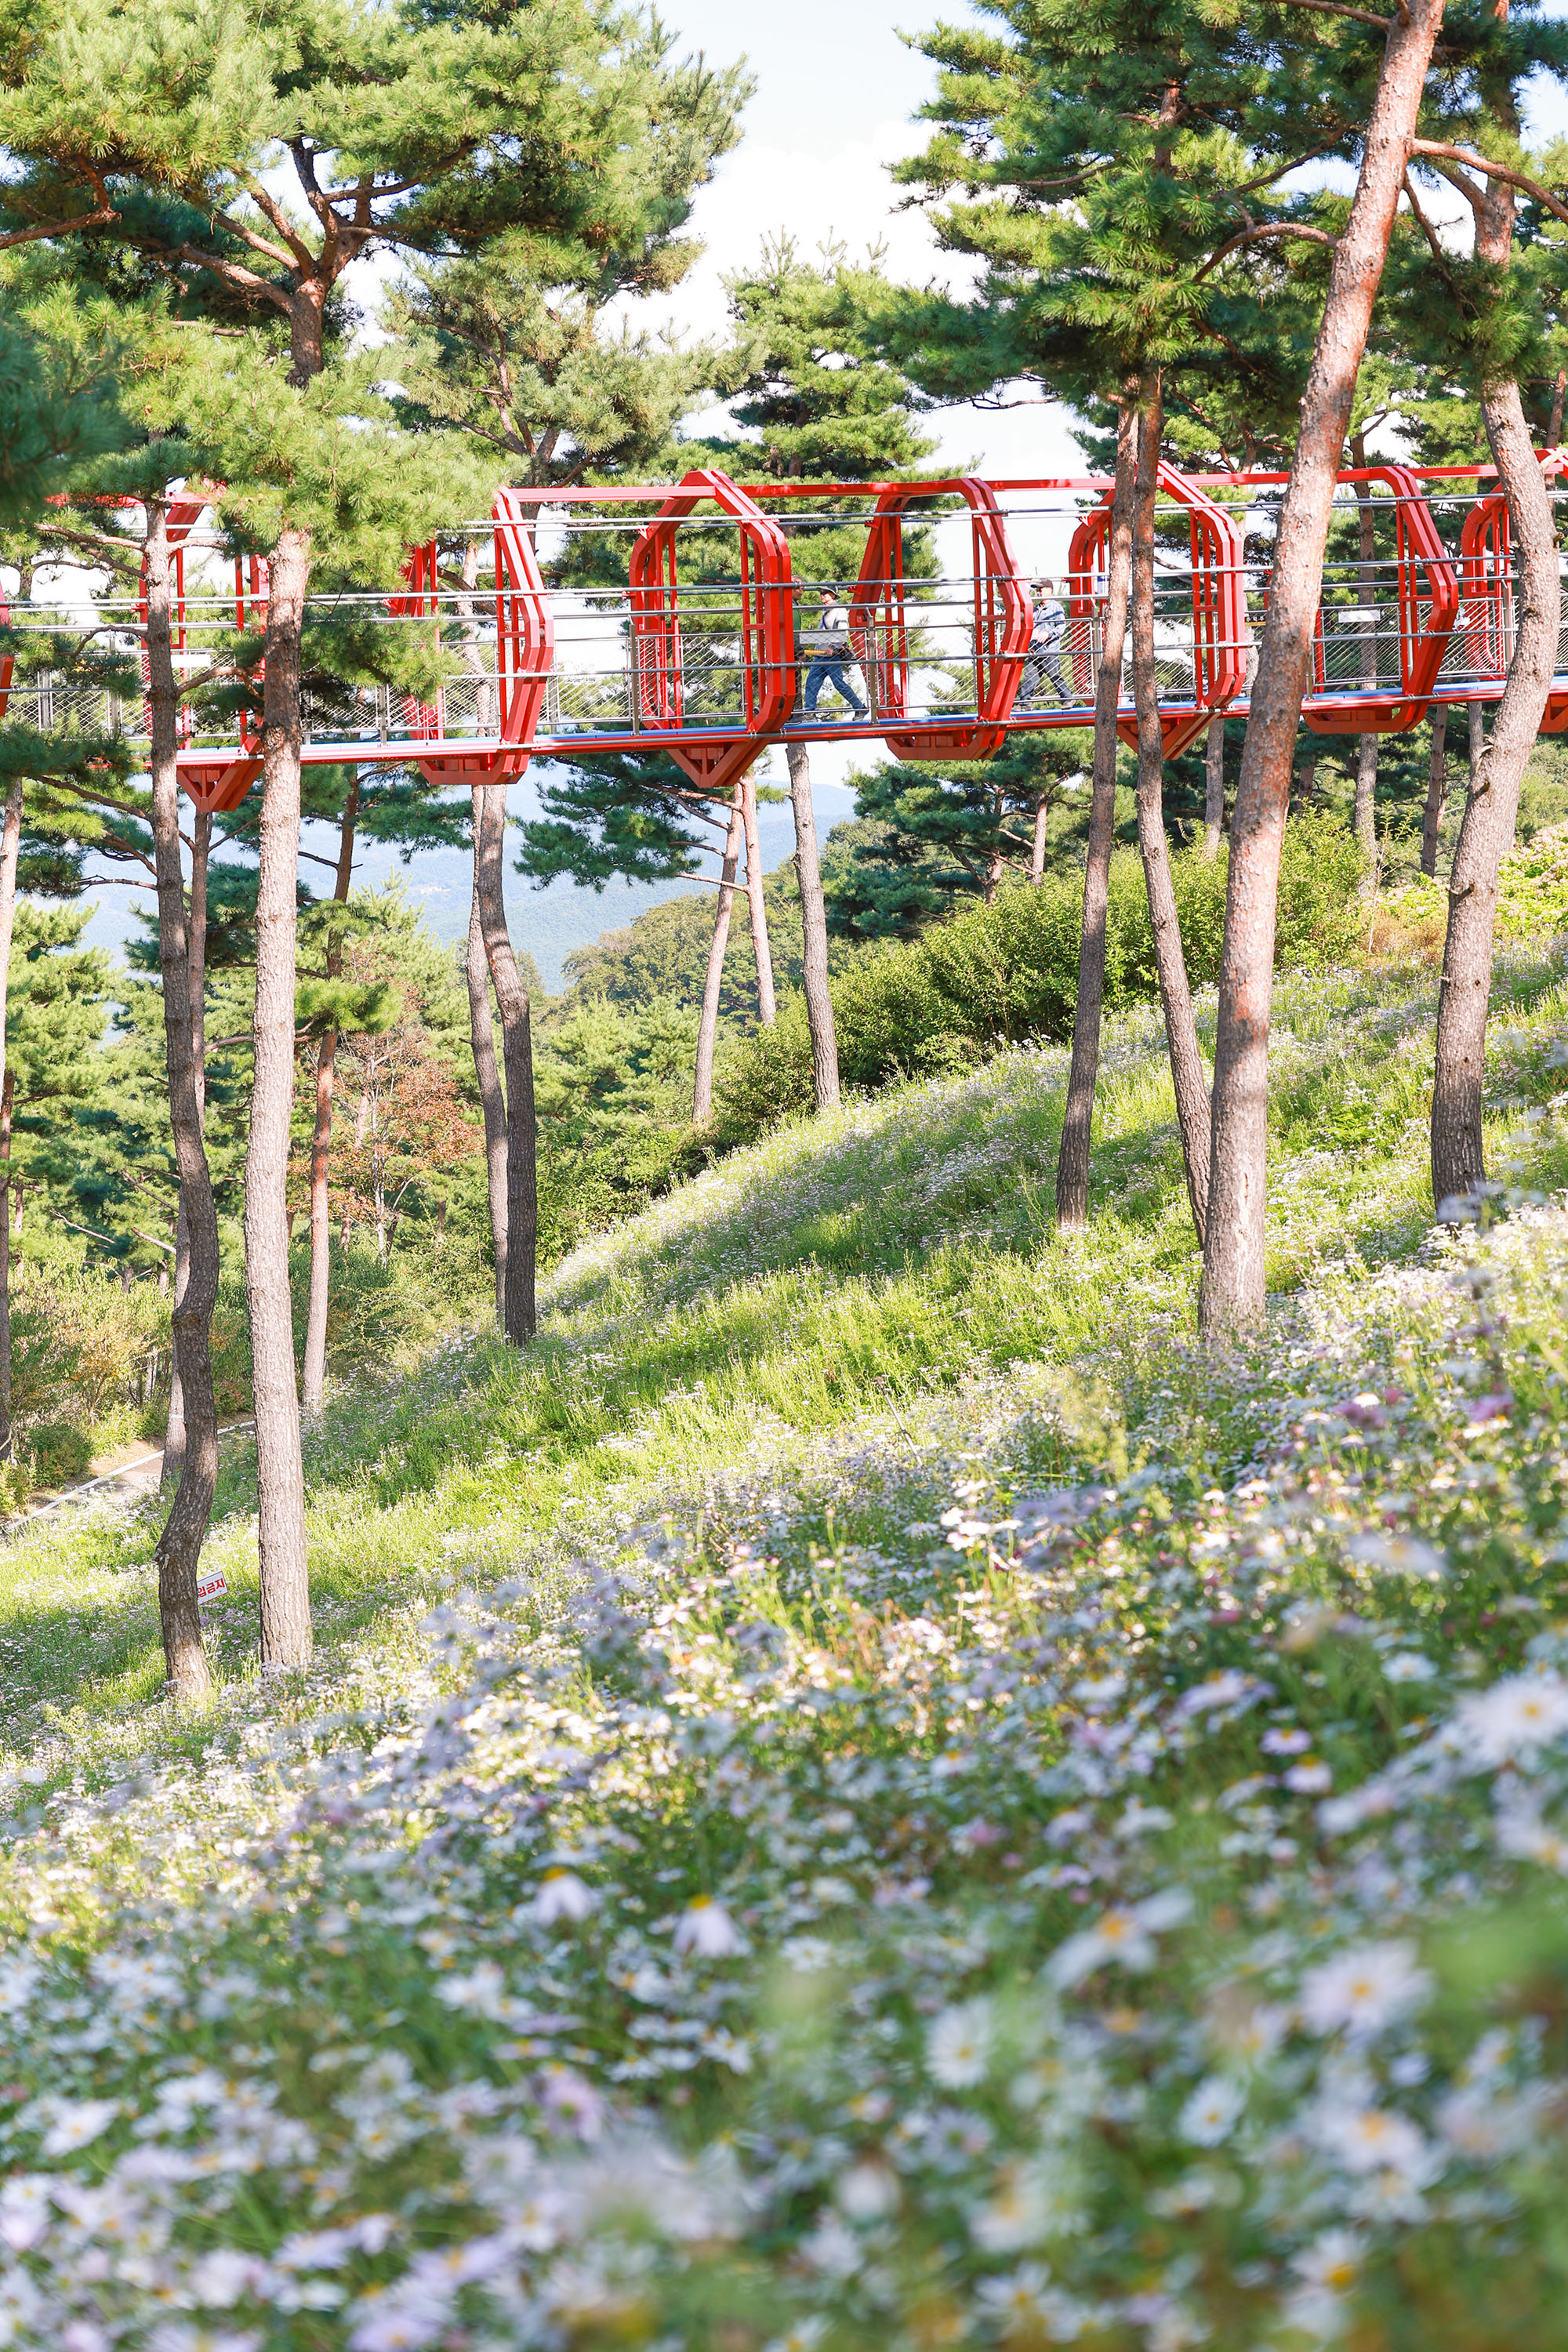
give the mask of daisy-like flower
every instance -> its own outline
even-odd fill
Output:
[[[1214,2147],[1228,2137],[1245,2107],[1245,2093],[1235,2081],[1224,2076],[1210,2077],[1191,2094],[1181,2112],[1177,2126],[1184,2137],[1200,2147]]]
[[[1413,1947],[1405,1941],[1388,1941],[1365,1946],[1338,1956],[1309,1972],[1301,1983],[1300,2015],[1310,2030],[1321,2035],[1341,2032],[1356,2041],[1371,2038],[1405,2016],[1427,1998],[1433,1986],[1430,1975],[1416,1963]]]
[[[492,2020],[500,2017],[505,1996],[505,1976],[497,1962],[482,1959],[469,1974],[450,1976],[441,1980],[436,1988],[439,1998],[450,2007]]]
[[[1534,1811],[1522,1807],[1503,1811],[1498,1822],[1497,1833],[1500,1848],[1505,1853],[1532,1861],[1568,1874],[1568,1834],[1548,1824]]]
[[[388,2304],[378,2309],[373,2308],[358,2322],[349,2338],[351,2352],[422,2352],[447,2328],[449,2310],[434,2303]]]
[[[557,1867],[545,1873],[530,1907],[532,1919],[541,1926],[551,1927],[562,1922],[575,1924],[588,1916],[597,1901],[594,1891],[571,1870]]]
[[[1478,1766],[1489,1767],[1532,1757],[1543,1747],[1568,1733],[1568,1681],[1552,1675],[1520,1675],[1507,1677],[1489,1689],[1466,1699],[1457,1712],[1454,1729],[1462,1749]]]
[[[1110,1960],[1135,1970],[1148,1969],[1158,1957],[1154,1935],[1189,1916],[1193,1899],[1184,1888],[1166,1889],[1133,1906],[1106,1912],[1094,1927],[1067,1939],[1053,1957],[1046,1973],[1058,1989],[1069,1989]]]
[[[927,2033],[927,2064],[933,2080],[945,2088],[960,2089],[974,2086],[985,2079],[995,2046],[995,2019],[990,2003],[982,1997],[944,2009],[931,2022]]]
[[[1318,2118],[1316,2137],[1325,2154],[1353,2176],[1390,2172],[1415,2182],[1424,2179],[1431,2169],[1431,2156],[1422,2132],[1409,2119],[1394,2112],[1373,2105],[1329,2107]]]
[[[747,1949],[743,1936],[725,1906],[714,1898],[706,1896],[697,1898],[682,1915],[675,1928],[674,1942],[676,1951],[702,1958],[726,1958]]]
[[[111,2100],[59,2101],[53,2103],[52,2119],[41,2143],[44,2155],[55,2158],[75,2151],[100,2137],[120,2113],[120,2102]]]

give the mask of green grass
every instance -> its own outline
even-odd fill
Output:
[[[500,1549],[547,1539],[572,1510],[622,1507],[856,1423],[888,1426],[899,1402],[952,1389],[973,1367],[1067,1362],[1126,1321],[1191,1328],[1197,1266],[1160,1023],[1142,1010],[1109,1023],[1096,1119],[1090,1228],[1058,1238],[1050,1223],[1066,1049],[1014,1050],[966,1077],[899,1087],[820,1120],[794,1120],[566,1260],[542,1286],[540,1340],[522,1357],[483,1336],[444,1344],[417,1371],[340,1397],[307,1443],[311,1576],[321,1640],[353,1641],[403,1617],[410,1580],[442,1573],[454,1538],[484,1533]],[[1419,968],[1283,980],[1276,992],[1269,1283],[1285,1293],[1330,1262],[1376,1265],[1409,1255],[1430,1220],[1425,1128],[1436,983]],[[0,1623],[9,1667],[0,1689],[0,1742],[18,1748],[51,1707],[109,1727],[152,1697],[163,1673],[150,1584],[128,1572],[151,1556],[153,1523],[105,1511],[79,1525],[53,1520],[11,1542],[0,1561]],[[1528,1124],[1556,1087],[1540,1048],[1568,1024],[1568,987],[1553,957],[1519,949],[1500,963],[1488,1141],[1491,1161],[1547,1188],[1568,1178],[1564,1144]],[[253,1452],[226,1446],[211,1549],[231,1589],[213,1612],[216,1669],[244,1682],[256,1675]]]

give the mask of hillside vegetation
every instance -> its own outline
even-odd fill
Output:
[[[244,1462],[226,1472],[212,1650],[226,1686],[209,1716],[172,1721],[150,1703],[162,1676],[147,1527],[107,1512],[23,1538],[5,1559],[4,1977],[6,2295],[35,2339],[172,2351],[430,2346],[1013,2344],[1536,2347],[1561,2294],[1568,1681],[1563,1322],[1568,1233],[1559,1074],[1568,995],[1558,950],[1529,940],[1500,969],[1489,1145],[1513,1184],[1459,1240],[1427,1232],[1423,1124],[1435,983],[1419,961],[1281,981],[1274,1114],[1275,1314],[1257,1349],[1217,1361],[1190,1338],[1194,1266],[1160,1024],[1136,1009],[1110,1024],[1090,1230],[1058,1242],[1045,1209],[1066,1052],[1037,1045],[773,1132],[559,1266],[534,1349],[463,1339],[328,1413],[309,1456],[318,1662],[261,1684],[254,1667],[255,1528]]]

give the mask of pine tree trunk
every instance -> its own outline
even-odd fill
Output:
[[[1463,817],[1448,884],[1448,915],[1437,1024],[1431,1127],[1433,1198],[1440,1220],[1485,1178],[1482,1123],[1485,1034],[1491,974],[1500,862],[1512,845],[1522,773],[1536,740],[1554,671],[1561,619],[1561,593],[1552,504],[1532,446],[1517,382],[1508,379],[1482,383],[1481,403],[1489,440],[1508,505],[1518,570],[1518,625],[1509,675]],[[1508,247],[1478,235],[1478,256],[1506,268]]]
[[[303,1370],[303,1409],[313,1415],[321,1411],[324,1395],[330,1286],[329,1160],[333,1099],[337,1031],[330,1028],[322,1033],[318,1050],[311,1160],[310,1212],[310,1266]],[[359,798],[358,770],[352,772],[340,829],[340,856],[334,882],[333,903],[346,904],[352,881]],[[342,950],[335,943],[328,946],[326,963],[328,978],[336,979],[342,971]]]
[[[795,839],[795,863],[801,905],[804,940],[803,982],[813,1054],[815,1106],[819,1112],[836,1106],[841,1097],[835,1020],[829,987],[826,920],[811,788],[809,756],[806,745],[791,740],[786,751]]]
[[[1138,455],[1136,378],[1121,385],[1118,420],[1116,469],[1110,531],[1103,637],[1097,684],[1093,768],[1078,986],[1071,1056],[1056,1186],[1058,1231],[1080,1230],[1087,1222],[1092,1115],[1096,1090],[1105,987],[1109,872],[1114,835],[1117,730],[1131,563],[1132,522]]]
[[[0,1191],[0,1462],[13,1459],[11,1339],[9,1282],[11,1117],[15,1074],[7,1063],[5,1047],[9,972],[14,928],[24,787],[21,776],[11,780],[5,802],[0,841],[0,1068],[3,1072],[4,1169]]]
[[[216,1296],[219,1261],[216,1207],[205,1151],[193,1046],[192,972],[181,850],[176,758],[177,690],[172,653],[170,563],[165,509],[161,502],[149,502],[146,542],[146,639],[151,722],[152,821],[158,904],[159,944],[171,1123],[189,1239],[185,1283],[173,1310],[174,1349],[180,1366],[185,1440],[179,1486],[154,1554],[159,1574],[159,1607],[169,1686],[177,1701],[200,1700],[211,1691],[196,1591],[200,1551],[209,1525],[217,1474],[217,1433],[210,1354],[210,1324]]]
[[[1362,639],[1360,681],[1365,690],[1375,690],[1377,682],[1375,542],[1370,484],[1359,481],[1353,485],[1358,509],[1358,594]],[[1353,802],[1352,830],[1364,862],[1361,887],[1363,896],[1376,890],[1375,790],[1378,766],[1378,736],[1369,730],[1359,735],[1356,781]],[[1357,434],[1350,444],[1353,464],[1358,470],[1367,465],[1363,435]]]
[[[210,812],[194,813],[188,926],[193,1066],[199,1117],[203,1119],[205,1149],[205,958],[208,872],[212,823]],[[160,1493],[176,1489],[184,1465],[185,1437],[184,1397],[177,1352],[172,1347],[170,1399],[160,1475]],[[177,1210],[174,1300],[177,1307],[188,1278],[189,1231],[183,1192]]]
[[[1364,896],[1375,888],[1377,855],[1375,823],[1375,792],[1378,769],[1379,738],[1370,730],[1358,736],[1357,767],[1353,805],[1352,829],[1364,863],[1360,888]]]
[[[498,1330],[505,1328],[507,1233],[508,1133],[506,1104],[495,1052],[489,967],[486,957],[477,883],[471,899],[466,964],[472,1049],[484,1122],[489,1214],[495,1272],[495,1302]],[[479,790],[473,791],[476,856],[479,825]]]
[[[1034,809],[1029,876],[1030,887],[1039,887],[1043,880],[1046,860],[1049,811],[1048,799],[1043,794]]]
[[[1156,971],[1165,1023],[1189,1200],[1200,1245],[1207,1213],[1210,1102],[1196,1033],[1169,858],[1163,808],[1163,749],[1155,657],[1154,562],[1158,460],[1163,426],[1163,398],[1160,371],[1147,370],[1140,383],[1141,443],[1134,509],[1131,589],[1132,681],[1138,724],[1137,822],[1151,916]]]
[[[1468,705],[1468,792],[1473,794],[1478,786],[1482,759],[1486,749],[1486,706],[1479,700],[1473,698]]]
[[[257,974],[254,1021],[255,1066],[244,1218],[258,1469],[261,1654],[263,1666],[307,1664],[313,1647],[304,1513],[303,1476],[289,1279],[289,1233],[287,1180],[295,1068],[296,901],[300,823],[300,630],[310,563],[310,536],[289,527],[281,533],[270,559],[270,592],[265,643],[264,775],[257,918]]]
[[[711,1117],[713,1070],[722,979],[743,829],[742,786],[737,783],[722,859],[698,1036],[694,1086],[693,1123],[700,1127]]]
[[[514,1345],[522,1345],[536,1330],[536,1264],[538,1223],[536,1134],[530,1003],[513,954],[505,914],[503,858],[507,787],[489,784],[480,789],[481,813],[476,835],[475,880],[484,948],[501,1023],[508,1142],[504,1335]]]
[[[1225,821],[1224,746],[1225,720],[1223,713],[1216,713],[1210,720],[1207,731],[1205,751],[1205,825],[1203,854],[1206,862],[1215,862]]]
[[[749,918],[756,974],[760,1026],[773,1026],[776,1019],[776,1005],[762,866],[754,778],[749,771],[742,783]]]
[[[1441,826],[1446,803],[1447,782],[1446,739],[1448,705],[1438,702],[1432,709],[1428,788],[1424,813],[1421,860],[1422,871],[1429,877],[1435,877]]]
[[[1352,210],[1335,249],[1329,290],[1301,408],[1301,423],[1277,535],[1268,611],[1253,692],[1233,815],[1215,1073],[1211,1186],[1199,1318],[1212,1338],[1258,1323],[1264,1314],[1268,1045],[1279,877],[1296,732],[1308,678],[1334,487],[1373,307],[1382,275],[1444,0],[1408,0],[1405,16],[1392,18]]]

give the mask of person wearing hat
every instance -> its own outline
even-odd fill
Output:
[[[814,629],[805,638],[805,647],[814,656],[806,677],[805,694],[805,716],[815,719],[818,698],[824,684],[832,684],[844,700],[851,705],[857,719],[868,719],[869,711],[854,688],[848,671],[849,646],[847,613],[831,586],[824,586],[819,592],[821,608]]]
[[[1062,705],[1070,701],[1064,681],[1058,648],[1066,633],[1066,612],[1055,593],[1052,581],[1047,578],[1036,582],[1028,656],[1020,686],[1019,701],[1029,701],[1038,693],[1044,677],[1048,675]]]

